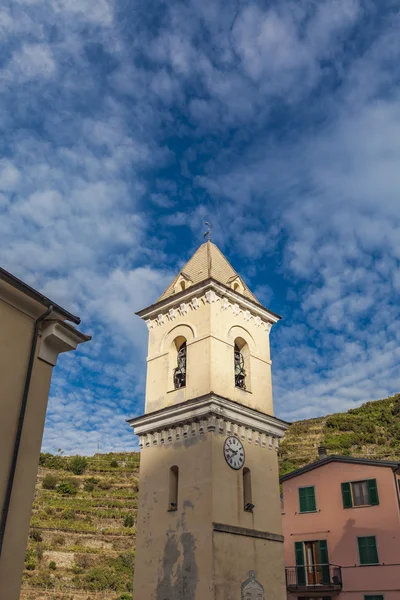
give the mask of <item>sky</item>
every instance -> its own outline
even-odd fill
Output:
[[[143,413],[147,328],[134,312],[153,303],[203,241],[204,221],[213,222],[213,239],[263,304],[284,317],[271,331],[275,411],[278,417],[291,421],[345,410],[399,392],[400,220],[400,6],[398,0],[268,0],[167,0],[2,0],[0,11],[0,265],[82,318],[81,330],[94,338],[75,352],[60,356],[53,378],[42,450],[88,454],[137,448],[137,440],[124,420]]]

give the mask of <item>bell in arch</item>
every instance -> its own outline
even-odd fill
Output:
[[[256,580],[254,571],[249,571],[249,577],[242,585],[242,600],[264,600],[264,590],[262,585]]]

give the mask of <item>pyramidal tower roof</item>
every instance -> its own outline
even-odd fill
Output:
[[[255,303],[260,304],[258,300],[246,285],[216,245],[210,241],[208,241],[201,245],[192,257],[178,274],[160,297],[157,302],[164,300],[173,296],[176,292],[176,285],[178,281],[182,277],[194,285],[211,278],[224,285],[230,287],[235,280],[239,279],[241,285],[235,291]]]

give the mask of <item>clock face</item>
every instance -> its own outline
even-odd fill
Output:
[[[224,447],[224,455],[227,462],[230,467],[236,470],[240,469],[244,465],[245,459],[245,453],[244,448],[241,442],[238,438],[234,436],[230,436],[225,440]]]

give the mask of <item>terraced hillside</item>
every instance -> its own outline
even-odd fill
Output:
[[[111,599],[131,599],[134,557],[139,457],[138,453],[125,454],[113,454],[74,458],[42,454],[38,474],[35,498],[32,514],[30,536],[26,557],[22,600],[41,600],[53,598],[58,600]]]
[[[317,446],[325,446],[329,454],[336,454],[396,460],[400,461],[400,393],[392,397],[365,403],[361,407],[342,413],[338,413],[324,417],[295,422],[290,427],[280,447],[280,470],[282,474],[303,466],[317,459]]]
[[[131,600],[132,576],[134,560],[139,453],[98,455],[91,457],[67,457],[42,454],[39,467],[35,499],[31,522],[31,530],[26,559],[22,600]],[[400,394],[393,397],[365,404],[359,408],[325,417],[296,422],[292,424],[280,448],[280,465],[282,474],[316,460],[318,446],[324,445],[330,453],[400,460]]]

